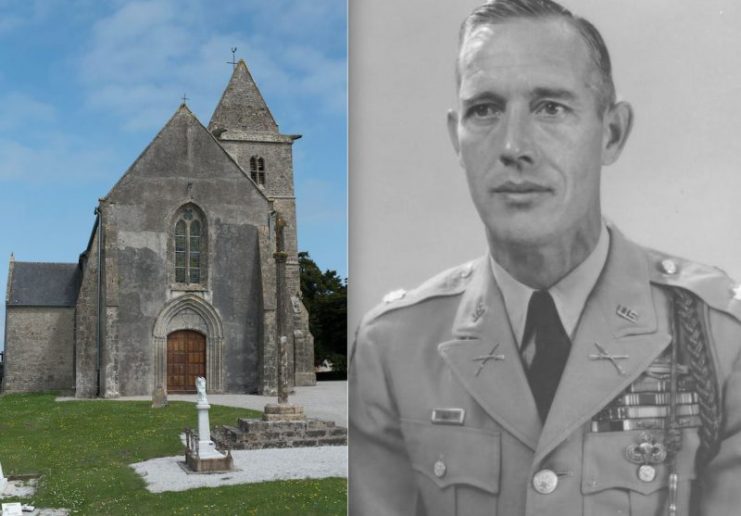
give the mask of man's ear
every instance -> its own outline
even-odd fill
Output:
[[[455,110],[450,109],[447,113],[447,125],[449,137],[456,153],[456,155],[460,157],[460,149],[458,137],[458,115]]]
[[[605,112],[603,120],[603,156],[602,161],[603,165],[609,165],[615,162],[619,157],[624,147],[632,128],[633,122],[633,109],[629,103],[621,101],[617,103]]]

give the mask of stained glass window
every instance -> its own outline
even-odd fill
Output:
[[[175,259],[175,281],[179,283],[196,284],[200,283],[203,277],[202,271],[203,265],[202,260],[203,244],[203,228],[201,219],[197,211],[189,207],[184,210],[175,225],[174,243]]]
[[[186,273],[187,234],[187,223],[182,219],[177,222],[175,230],[175,268],[176,282],[185,283]]]

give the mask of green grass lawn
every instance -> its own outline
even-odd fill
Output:
[[[73,514],[106,515],[246,515],[331,514],[344,515],[346,511],[346,479],[335,478],[316,480],[270,482],[154,494],[147,492],[144,481],[127,465],[152,458],[177,455],[184,450],[178,438],[184,427],[196,427],[196,412],[192,403],[174,402],[164,409],[151,409],[151,402],[128,402],[103,400],[55,402],[53,394],[0,395],[0,461],[6,476],[33,473],[42,475],[36,495],[30,499],[2,501],[19,501],[40,507],[63,507],[72,509]],[[259,417],[257,411],[212,405],[210,415],[211,425],[227,424],[234,425],[239,417]]]

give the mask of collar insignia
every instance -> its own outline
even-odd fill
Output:
[[[499,346],[498,342],[492,348],[488,355],[477,357],[472,360],[475,362],[481,362],[478,369],[475,374],[475,376],[479,376],[479,375],[483,369],[490,360],[499,361],[503,361],[505,358],[505,356],[500,354],[494,354]]]
[[[627,307],[622,305],[618,305],[616,312],[618,316],[631,322],[636,323],[639,317],[637,312]]]

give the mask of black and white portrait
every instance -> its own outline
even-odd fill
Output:
[[[741,277],[741,180],[736,140],[741,110],[739,48],[741,8],[729,2],[588,2],[584,0],[496,0],[482,7],[477,3],[380,2],[354,6],[351,15],[350,328],[359,327],[350,355],[350,514],[731,514],[738,505],[741,451],[741,288],[731,277]]]

